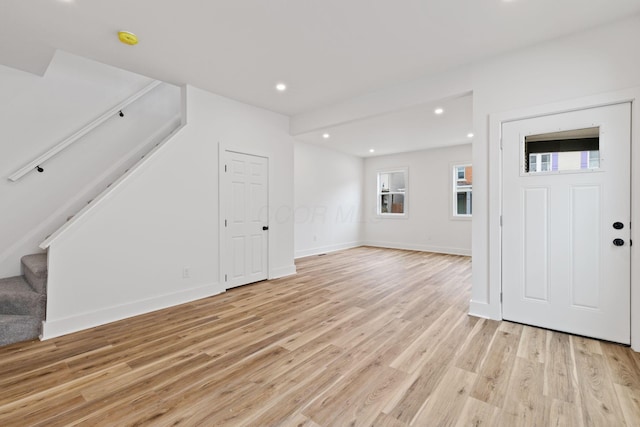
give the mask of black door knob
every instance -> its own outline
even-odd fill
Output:
[[[264,231],[266,231],[270,228],[267,226],[263,226],[262,229]]]
[[[625,242],[624,241],[623,239],[617,238],[613,240],[613,244],[616,246],[623,246]]]
[[[613,228],[617,230],[623,229],[624,228],[624,224],[620,222],[614,222],[613,224]]]

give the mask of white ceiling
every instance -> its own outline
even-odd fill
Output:
[[[468,95],[456,98],[419,106],[338,126],[326,128],[321,131],[306,133],[295,138],[300,141],[319,145],[360,157],[367,157],[470,143],[472,139],[467,136],[472,130],[472,96]],[[434,112],[436,108],[441,108],[445,111],[438,116]],[[323,138],[324,133],[331,135],[328,139]],[[369,149],[375,149],[374,153],[370,153]]]
[[[373,91],[444,71],[498,54],[617,20],[640,12],[640,0],[217,0],[2,0],[0,7],[0,64],[42,73],[56,48],[178,85],[187,83],[224,96],[291,116],[331,105]],[[433,106],[424,106],[379,118],[381,123],[370,120],[337,127],[329,145],[342,150],[346,143],[340,134],[363,137],[347,151],[360,154],[374,143],[379,154],[392,145],[403,151],[417,147],[421,135],[409,135],[409,127],[424,128],[416,123],[418,117],[430,117],[428,113]],[[434,124],[433,134],[421,140],[459,141],[460,129],[466,135],[470,122],[463,125],[450,114],[440,121],[452,120],[450,132],[438,131],[440,123]],[[132,48],[117,41],[117,30],[129,30],[139,35],[140,43]],[[273,90],[276,82],[285,82],[289,89],[282,94]],[[396,142],[402,134],[412,142],[402,149]],[[300,140],[312,141],[314,135],[301,135]],[[363,135],[364,125],[373,130]],[[390,130],[393,122],[401,130]]]

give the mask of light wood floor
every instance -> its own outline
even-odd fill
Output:
[[[297,261],[298,275],[235,289],[225,294],[44,342],[31,342],[0,348],[0,426],[123,425],[337,426],[342,425],[413,426],[640,426],[640,355],[622,346],[511,323],[469,317],[470,258],[408,251],[359,248]]]

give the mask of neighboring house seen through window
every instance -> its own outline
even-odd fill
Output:
[[[379,172],[377,178],[377,214],[381,216],[399,217],[407,215],[407,168],[395,170]]]
[[[552,153],[533,153],[529,155],[529,172],[541,172],[548,171],[552,170]]]
[[[472,165],[455,165],[453,169],[453,217],[470,217],[472,214]]]

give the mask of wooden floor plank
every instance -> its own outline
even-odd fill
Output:
[[[614,384],[615,391],[627,426],[631,427],[632,426],[640,425],[640,391],[639,389],[617,384]]]
[[[429,425],[440,426],[454,426],[458,419],[459,415],[464,407],[474,384],[476,380],[477,374],[457,368],[453,367],[447,373],[423,408],[413,419],[412,424],[418,426],[425,426]]]
[[[614,383],[631,388],[631,389],[640,390],[640,367],[634,363],[634,358],[627,348],[616,344],[608,343],[603,343],[600,347],[605,356],[605,360],[610,369],[611,376]]]
[[[582,401],[583,415],[585,425],[594,426],[603,426],[624,425],[624,418],[619,400],[618,401],[617,395],[603,356],[582,350],[575,351],[576,366],[577,370],[582,376],[581,380],[578,384]]]
[[[515,364],[516,356],[520,338],[520,334],[513,334],[505,331],[497,330],[491,347],[491,351],[479,371],[478,378],[471,394],[474,398],[498,407],[502,407],[507,394],[507,390],[510,378]]]
[[[471,426],[475,427],[494,426],[498,425],[499,421],[499,409],[482,401],[470,397],[466,402],[455,425],[457,427],[466,427]]]
[[[515,362],[507,391],[507,395],[500,421],[504,425],[517,425],[527,427],[553,425],[549,419],[550,406],[546,405],[551,401],[543,396],[543,392],[544,366],[536,360],[531,360],[524,358],[516,357]]]
[[[640,413],[640,357],[627,347],[511,323],[467,316],[470,295],[471,265],[469,257],[366,247],[296,260],[297,275],[236,288],[219,295],[42,342],[33,341],[0,348],[0,426],[122,426],[145,425],[302,426],[365,425],[397,427],[417,426],[612,425],[639,425]]]
[[[547,335],[547,341],[545,357],[545,395],[569,403],[575,403],[577,391],[575,381],[579,380],[579,377],[575,379],[573,373],[576,368],[573,361],[570,343],[570,336],[562,333],[552,333]]]
[[[517,355],[522,358],[543,363],[545,362],[547,331],[539,328],[528,326],[524,326],[522,333]]]
[[[471,372],[477,373],[481,363],[484,359],[500,322],[486,319],[482,319],[478,323],[465,342],[456,359],[455,366]]]

